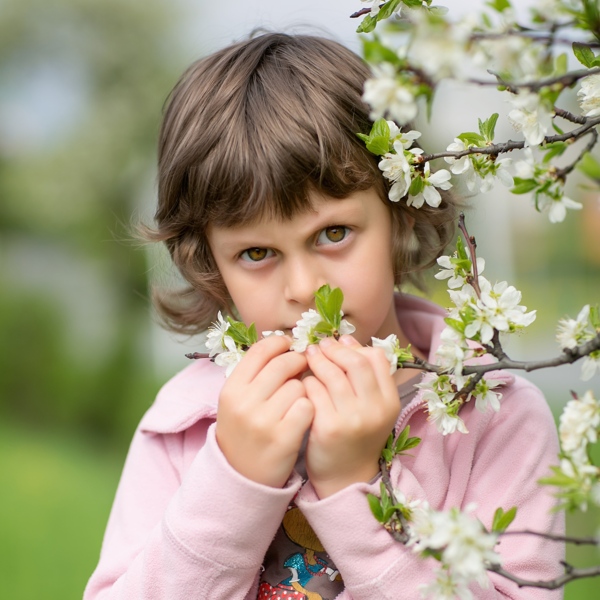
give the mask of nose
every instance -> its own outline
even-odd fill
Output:
[[[284,289],[284,297],[286,301],[298,304],[303,308],[309,308],[314,306],[314,293],[323,285],[327,282],[316,261],[304,255],[288,259],[284,269],[285,282]]]

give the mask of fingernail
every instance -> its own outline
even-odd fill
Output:
[[[306,354],[310,356],[311,356],[317,353],[318,349],[316,345],[312,344],[310,345],[308,345],[306,349]]]
[[[327,337],[321,340],[319,345],[324,348],[328,347],[334,344],[334,339],[330,337]]]
[[[346,335],[342,335],[339,339],[340,343],[341,343],[345,345],[353,345],[355,344],[355,340],[352,336],[345,334]]]

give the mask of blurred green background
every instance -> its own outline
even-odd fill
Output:
[[[3,598],[24,599],[78,599],[97,560],[104,528],[132,431],[169,373],[186,365],[184,357],[158,369],[153,343],[155,327],[148,300],[148,279],[154,267],[146,250],[133,240],[130,223],[147,212],[154,199],[155,148],[163,101],[187,62],[178,41],[184,15],[166,0],[52,0],[0,0],[0,491],[0,579]],[[554,353],[553,324],[566,313],[574,317],[583,303],[600,300],[600,209],[597,192],[587,192],[585,211],[570,215],[563,226],[551,226],[542,218],[514,222],[515,284],[523,291],[525,304],[540,309],[539,319],[517,351]],[[583,390],[575,370],[537,378],[556,412],[568,398],[563,389]],[[570,584],[566,598],[596,599],[600,588],[598,579]],[[570,518],[570,533],[590,535],[599,522],[598,513]],[[579,566],[600,562],[600,555],[587,548],[570,550],[569,559]],[[446,304],[443,286],[434,286],[434,298]]]

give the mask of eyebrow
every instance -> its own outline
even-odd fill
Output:
[[[310,224],[309,235],[326,227],[336,225],[343,225],[347,222],[351,222],[364,217],[365,213],[364,205],[354,202],[348,199],[330,201],[316,214],[308,211],[307,215],[315,214],[315,221]],[[218,243],[219,250],[229,253],[249,248],[270,246],[268,242],[258,240],[262,237],[262,232],[252,231],[253,225],[244,225],[240,227],[228,227],[216,228],[233,236],[237,233],[241,236],[237,239],[223,240]],[[295,219],[290,219],[281,222],[285,222]],[[260,222],[256,227],[261,227]],[[339,204],[335,206],[334,202]]]

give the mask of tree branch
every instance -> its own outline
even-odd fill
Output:
[[[446,151],[438,153],[421,155],[420,160],[422,163],[440,158],[447,157],[461,158],[468,155],[475,154],[497,155],[517,149],[523,149],[525,146],[525,141],[518,142],[510,140],[504,143],[494,144],[483,147],[471,147],[461,151]],[[574,139],[578,139],[587,133],[600,123],[600,116],[592,118],[586,118],[585,124],[578,128],[566,133],[545,137],[543,144],[547,144]]]
[[[500,565],[492,564],[487,569],[496,573],[514,582],[520,587],[535,587],[547,589],[557,589],[569,582],[578,579],[600,576],[600,566],[579,569],[575,569],[570,565],[563,563],[565,570],[564,574],[552,580],[544,581],[538,581],[526,580],[516,576],[503,569]]]
[[[501,536],[510,535],[532,535],[546,539],[559,542],[564,542],[576,545],[598,545],[600,541],[599,537],[580,538],[553,534],[525,529],[527,530],[505,531],[500,534]]]

